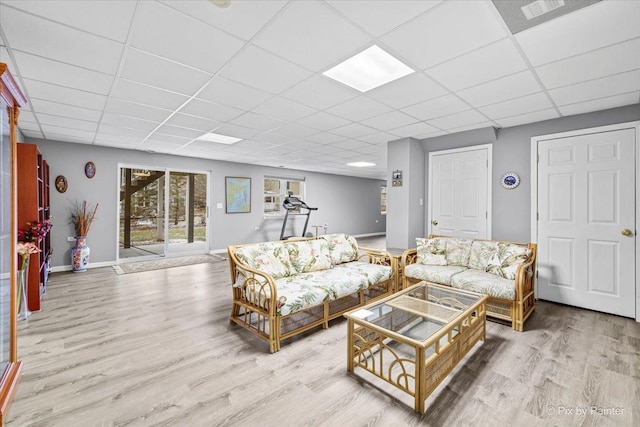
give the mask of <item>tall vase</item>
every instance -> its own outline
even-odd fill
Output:
[[[76,242],[75,246],[72,250],[71,256],[72,258],[72,272],[82,272],[86,271],[89,261],[90,253],[90,249],[86,243],[86,236],[76,236]]]
[[[28,308],[27,290],[28,272],[28,268],[29,264],[28,260],[24,264],[24,269],[18,270],[17,283],[17,320],[25,320],[29,317],[31,313]]]

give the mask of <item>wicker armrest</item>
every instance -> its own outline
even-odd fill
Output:
[[[391,256],[386,250],[374,248],[359,247],[359,251],[366,252],[358,259],[362,258],[367,257],[369,263],[391,266]]]

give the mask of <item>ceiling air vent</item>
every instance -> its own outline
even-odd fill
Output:
[[[561,7],[565,5],[564,0],[538,0],[522,7],[521,9],[528,21],[529,20],[538,17]]]

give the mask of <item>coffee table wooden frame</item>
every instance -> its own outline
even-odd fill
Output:
[[[425,401],[433,391],[478,341],[486,339],[486,296],[429,283],[421,282],[393,295],[344,314],[348,320],[347,361],[347,370],[355,376],[355,368],[359,367],[414,397],[415,401],[414,408],[419,413],[425,413]],[[361,310],[382,310],[382,303],[410,313],[440,321],[444,325],[426,340],[419,341],[369,322],[354,314]],[[454,309],[440,305],[440,311],[438,301],[411,302],[406,295],[419,287],[438,288],[440,293],[448,295],[446,299],[449,306],[453,300]],[[456,306],[456,298],[465,295],[480,298],[474,303],[466,308],[463,304]],[[413,357],[408,357],[405,352],[400,352],[395,346],[399,342],[409,349],[413,349]],[[389,322],[393,321],[389,313],[384,314],[380,316],[389,316]]]

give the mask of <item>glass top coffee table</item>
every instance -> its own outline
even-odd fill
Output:
[[[477,342],[486,338],[486,296],[425,282],[420,282],[389,297],[345,314],[348,321],[348,343],[347,370],[355,374],[362,369],[368,373],[364,379],[383,380],[414,397],[414,407],[417,412],[425,413],[425,400],[438,385]]]

